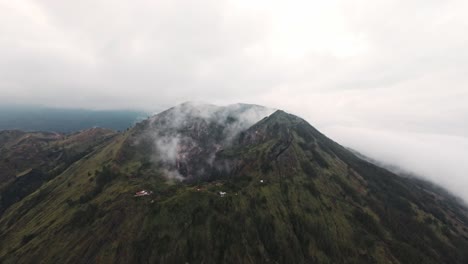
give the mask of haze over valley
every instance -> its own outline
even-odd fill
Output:
[[[264,0],[160,0],[156,1],[104,0],[63,1],[51,0],[0,1],[0,263],[468,263],[468,48],[468,1],[458,0],[437,1],[369,0],[346,1]]]

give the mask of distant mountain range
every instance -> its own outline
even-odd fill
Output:
[[[301,118],[282,111],[255,105],[239,104],[222,107],[204,104],[184,103],[143,120],[128,130],[117,132],[101,128],[88,129],[69,134],[45,132],[0,131],[0,263],[435,263],[468,263],[468,209],[455,198],[433,185],[413,177],[403,177],[363,159],[325,136]]]
[[[15,129],[27,131],[50,131],[66,133],[73,132],[93,127],[99,127],[117,130],[124,130],[132,126],[138,121],[140,121],[149,115],[143,111],[120,110],[115,110],[99,111],[80,109],[54,108],[35,106],[22,106],[4,105],[0,107],[0,130],[10,130]]]

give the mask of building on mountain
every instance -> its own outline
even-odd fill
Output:
[[[137,197],[148,196],[153,193],[146,190],[141,190],[143,191],[136,192],[134,196]]]

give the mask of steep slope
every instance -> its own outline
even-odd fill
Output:
[[[16,130],[8,131],[0,131],[0,214],[13,203],[20,200],[33,192],[45,182],[61,173],[74,162],[82,158],[100,145],[108,141],[117,134],[109,129],[93,128],[70,134],[64,134],[49,132],[24,132]]]
[[[236,111],[197,105],[183,105],[162,113],[119,135],[76,162],[58,176],[48,181],[36,191],[10,207],[0,219],[0,262],[6,263],[285,263],[466,263],[468,259],[467,209],[438,190],[418,180],[401,177],[358,158],[352,153],[326,137],[299,117],[278,111],[254,124],[231,130],[229,124],[241,119]],[[167,149],[170,155],[161,151],[166,145],[157,142],[164,137],[175,138],[179,138]],[[143,189],[153,192],[150,196],[134,197],[134,193]]]
[[[187,181],[205,180],[210,177],[216,155],[221,150],[232,145],[233,141],[238,134],[249,127],[262,118],[271,114],[274,110],[255,105],[239,104],[222,107],[204,104],[186,103],[174,107],[138,124],[131,132],[120,153],[120,160],[124,162],[131,160],[151,162],[164,169],[167,177]]]

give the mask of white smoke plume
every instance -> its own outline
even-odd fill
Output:
[[[190,102],[179,105],[155,115],[149,119],[149,128],[146,134],[154,144],[155,151],[153,160],[159,164],[166,164],[167,168],[164,171],[168,178],[180,180],[185,179],[178,171],[184,165],[188,176],[203,174],[206,170],[202,167],[194,171],[187,164],[197,160],[197,165],[204,164],[212,166],[218,151],[231,144],[233,139],[241,132],[247,129],[254,124],[275,111],[276,110],[254,105],[236,104],[223,107],[207,104]],[[205,144],[199,144],[201,140]],[[202,160],[199,160],[202,157],[207,157]]]
[[[177,158],[180,139],[180,138],[177,134],[176,136],[170,137],[156,137],[155,141],[154,142],[156,149],[157,149],[159,158],[163,161],[168,163],[175,164],[175,162]]]
[[[164,177],[166,177],[166,179],[171,180],[181,181],[184,180],[184,177],[176,170],[162,169],[162,174],[163,172]]]

